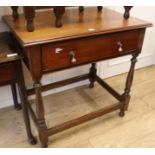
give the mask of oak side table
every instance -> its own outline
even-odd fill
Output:
[[[42,147],[48,147],[48,137],[75,126],[103,115],[116,110],[120,110],[119,116],[123,117],[128,107],[130,99],[130,91],[133,79],[135,64],[137,60],[137,57],[141,52],[146,28],[152,26],[151,23],[131,17],[127,20],[123,19],[120,13],[107,9],[101,12],[97,12],[95,7],[91,7],[89,8],[85,8],[85,13],[77,15],[80,9],[67,9],[64,20],[65,24],[59,29],[50,26],[51,22],[54,24],[55,15],[48,11],[38,12],[38,16],[35,19],[35,23],[36,27],[35,31],[30,33],[25,31],[25,20],[23,15],[20,15],[17,22],[12,21],[12,16],[5,16],[4,20],[10,28],[16,41],[22,50],[21,51],[24,56],[25,62],[32,76],[34,84],[32,89],[27,90],[28,95],[35,94],[36,99],[35,102],[36,107],[35,111],[32,109],[30,104],[27,105],[32,118],[38,130],[39,137]],[[90,83],[89,87],[94,88],[94,82],[96,82],[104,88],[119,101],[116,103],[84,115],[80,117],[68,121],[49,128],[46,123],[44,105],[42,97],[42,92],[47,90],[83,80],[89,79]],[[124,92],[121,94],[109,85],[96,74],[96,62],[119,57],[131,54],[131,63],[127,77]],[[70,68],[91,63],[90,71],[86,74],[46,85],[41,85],[41,80],[44,74],[51,73],[61,70]],[[50,20],[44,20],[46,19],[52,19]]]

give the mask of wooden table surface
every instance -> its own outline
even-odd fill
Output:
[[[151,23],[131,17],[127,20],[124,20],[123,15],[120,13],[113,11],[109,9],[103,8],[102,12],[97,12],[97,11],[96,7],[88,7],[90,8],[85,8],[84,14],[80,14],[78,9],[67,9],[63,17],[63,21],[64,25],[60,28],[56,28],[54,25],[55,19],[55,17],[52,11],[37,12],[36,15],[34,23],[36,28],[34,32],[27,32],[25,25],[26,24],[24,16],[21,14],[19,19],[17,21],[13,21],[13,19],[11,15],[4,16],[4,19],[9,26],[20,42],[22,46],[26,46],[42,44],[43,43],[61,40],[61,41],[66,39],[82,37],[91,35],[102,34],[113,32],[118,32],[120,31],[147,27],[152,25]]]

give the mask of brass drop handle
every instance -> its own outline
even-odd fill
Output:
[[[119,53],[123,52],[123,45],[121,41],[119,41],[118,43],[117,41],[118,51]]]
[[[69,56],[70,54],[70,59],[72,64],[75,64],[77,61],[75,57],[75,51],[71,50],[73,51],[70,51]]]

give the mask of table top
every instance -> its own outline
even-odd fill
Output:
[[[36,13],[36,16],[34,20],[35,30],[34,32],[27,32],[26,27],[26,22],[23,14],[20,15],[18,20],[14,21],[11,15],[7,15],[3,18],[17,38],[22,46],[28,46],[35,45],[52,42],[62,40],[64,40],[76,38],[96,35],[129,30],[143,28],[148,27],[153,25],[149,22],[144,21],[136,18],[131,17],[127,20],[124,20],[123,16],[122,14],[112,10],[105,8],[100,12],[98,12],[96,7],[89,7],[85,9],[83,13],[79,13],[79,10],[76,8],[71,9],[67,9],[62,19],[63,21],[63,27],[59,28],[55,28],[55,16],[51,10],[39,12]]]

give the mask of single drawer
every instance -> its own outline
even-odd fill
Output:
[[[13,63],[7,63],[5,64],[0,64],[0,83],[3,83],[11,81],[16,79],[16,71],[15,67]]]
[[[72,67],[78,65],[85,64],[94,61],[98,61],[107,59],[132,53],[132,52],[136,52],[137,49],[139,44],[141,31],[139,30],[134,30],[132,31],[127,31],[109,34],[102,35],[98,36],[83,38],[76,39],[58,42],[47,44],[42,46],[42,63],[43,71],[48,71],[55,70]]]

